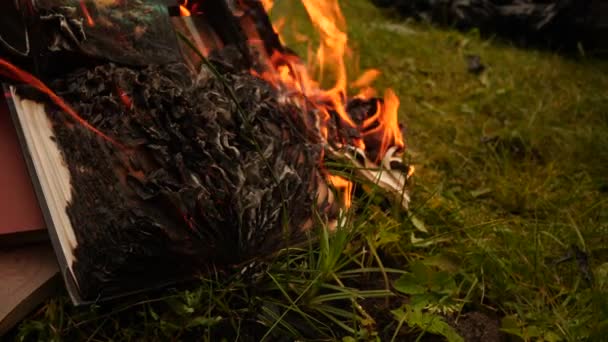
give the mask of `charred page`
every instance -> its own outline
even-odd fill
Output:
[[[83,125],[37,93],[23,87],[11,89],[14,110],[46,208],[46,218],[51,224],[55,242],[74,301],[80,303],[103,299],[194,277],[212,268],[236,265],[257,256],[267,255],[281,247],[305,238],[317,215],[312,210],[319,210],[325,218],[336,213],[331,203],[319,202],[316,194],[321,185],[327,190],[321,174],[320,161],[321,146],[302,135],[302,123],[294,119],[294,109],[277,101],[276,94],[268,84],[246,72],[226,68],[224,59],[222,77],[235,87],[234,99],[217,75],[205,71],[193,82],[184,66],[177,64],[136,69],[108,64],[72,73],[51,83],[52,89],[95,129]]]

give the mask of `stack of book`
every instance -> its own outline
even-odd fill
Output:
[[[0,338],[37,307],[57,289],[60,282],[59,268],[48,235],[43,218],[28,171],[16,131],[5,99],[0,99],[0,280]]]

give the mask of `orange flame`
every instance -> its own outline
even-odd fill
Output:
[[[272,8],[274,4],[274,0],[261,0],[263,6],[266,12],[269,12]]]
[[[340,176],[330,174],[328,177],[328,182],[335,188],[342,193],[342,198],[344,206],[347,209],[351,207],[352,203],[352,199],[353,183],[350,181]]]
[[[180,15],[181,16],[188,17],[186,16],[191,16],[191,13],[189,9],[187,8],[188,4],[188,0],[184,0],[184,2],[183,3],[179,5]]]
[[[383,100],[377,100],[377,111],[359,124],[355,123],[346,110],[348,80],[347,75],[345,58],[349,52],[345,20],[337,0],[301,0],[313,25],[319,34],[320,42],[315,54],[308,57],[308,66],[298,57],[287,53],[276,51],[270,56],[264,69],[260,72],[252,71],[257,76],[269,82],[291,101],[295,102],[303,108],[313,105],[317,118],[316,127],[324,139],[328,141],[328,127],[333,115],[338,115],[340,126],[348,126],[360,132],[362,138],[350,138],[350,140],[336,143],[346,143],[365,150],[367,140],[373,143],[376,154],[376,162],[381,161],[390,146],[405,147],[398,120],[399,99],[391,89],[385,92]],[[369,101],[375,97],[375,90],[370,86],[381,73],[377,70],[367,70],[349,86],[359,90],[357,98]],[[329,175],[327,180],[337,188],[350,192],[353,184],[343,178]],[[255,31],[245,27],[250,42],[260,40]],[[273,7],[273,0],[266,0],[262,3],[267,10]],[[331,80],[332,84],[328,89],[322,88],[321,84]],[[309,70],[315,70],[319,72],[317,79],[312,77]],[[351,196],[344,196],[345,203],[350,207]],[[284,26],[281,22],[273,24],[275,30]],[[299,39],[306,40],[306,36]],[[265,51],[260,51],[263,56]]]
[[[346,82],[347,78],[344,58],[346,51],[348,40],[345,30],[345,20],[342,14],[337,0],[302,0],[305,7],[314,26],[320,34],[321,43],[317,51],[316,58],[322,76],[326,68],[333,69],[335,80],[335,86],[329,91],[346,94]]]
[[[186,6],[180,5],[180,15],[184,17],[186,17],[191,16],[191,12],[185,7]]]
[[[398,111],[399,101],[393,91],[386,92],[383,106],[379,106],[378,112],[367,120],[363,127],[358,127],[346,111],[347,87],[347,76],[345,59],[348,49],[348,40],[345,30],[346,24],[337,0],[302,0],[312,22],[320,36],[320,44],[316,52],[313,64],[306,68],[298,57],[275,51],[269,61],[267,68],[261,75],[254,73],[279,88],[315,103],[323,126],[331,117],[330,112],[336,113],[340,118],[341,122],[353,128],[360,129],[376,127],[363,136],[375,135],[381,133],[381,141],[380,154],[383,155],[391,144],[395,144],[400,147],[404,146],[403,140],[398,123]],[[365,72],[356,80],[352,82],[351,87],[361,89],[357,97],[365,99],[373,98],[375,91],[369,86],[381,73],[377,70],[373,69]],[[330,78],[335,81],[332,87],[325,90],[321,89],[322,78]],[[320,75],[319,79],[315,81],[308,71],[313,68],[319,69]],[[364,139],[355,139],[352,144],[360,148],[365,149]],[[256,33],[249,29],[250,40],[254,40]],[[270,1],[264,5],[273,5]]]
[[[381,74],[379,70],[375,69],[369,69],[364,72],[358,79],[353,82],[349,85],[353,88],[365,88],[371,85],[380,75]]]
[[[362,136],[376,135],[380,135],[381,145],[379,151],[378,158],[380,161],[390,146],[393,145],[403,148],[405,144],[401,132],[398,121],[398,110],[400,102],[393,90],[387,89],[384,95],[384,104],[378,103],[376,113],[364,121],[362,125],[363,129],[366,129],[376,123],[378,124],[374,128],[364,131]]]
[[[133,107],[133,102],[132,100],[126,92],[118,86],[116,86],[115,89],[118,96],[120,100],[127,109],[132,109]]]

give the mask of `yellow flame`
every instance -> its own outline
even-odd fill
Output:
[[[381,74],[379,70],[375,69],[369,69],[364,72],[358,79],[353,82],[349,85],[353,88],[365,88],[370,86],[380,75]]]
[[[274,0],[261,0],[263,6],[266,12],[269,12],[272,8],[274,4]]]
[[[320,69],[321,75],[323,75],[326,67],[332,69],[335,79],[335,84],[332,91],[345,95],[347,78],[344,57],[346,52],[348,40],[345,30],[346,24],[337,0],[302,0],[305,7],[314,26],[320,34],[321,43],[316,53],[317,65]]]
[[[352,203],[352,199],[353,183],[350,181],[340,176],[332,175],[328,175],[328,182],[337,190],[341,193],[341,197],[345,208],[347,209],[351,207]]]

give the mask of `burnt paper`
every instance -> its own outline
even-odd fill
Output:
[[[236,103],[216,75],[204,69],[195,83],[191,81],[187,69],[179,64],[132,69],[109,64],[71,74],[53,83],[53,89],[76,109],[83,118],[125,146],[117,147],[67,118],[64,113],[49,105],[46,110],[51,120],[56,142],[70,175],[71,195],[67,211],[76,240],[72,269],[80,294],[85,301],[106,298],[173,280],[186,279],[212,268],[238,264],[252,258],[270,254],[280,248],[304,239],[317,217],[335,216],[338,212],[330,202],[317,203],[317,188],[326,187],[320,166],[322,146],[301,134],[303,129],[294,115],[299,110],[278,103],[276,94],[269,85],[245,72],[226,71],[222,76],[234,87]]]

